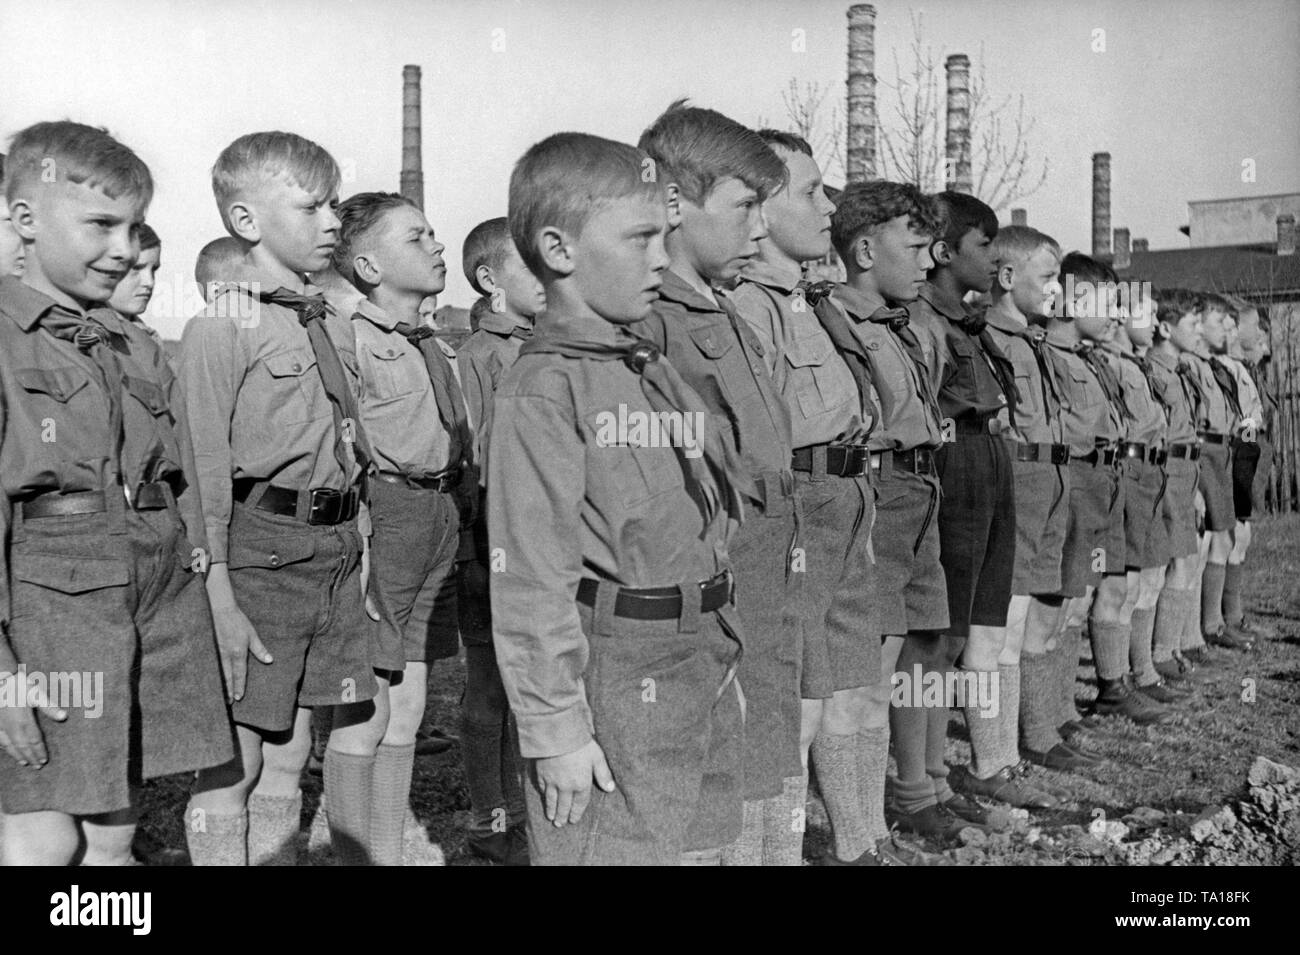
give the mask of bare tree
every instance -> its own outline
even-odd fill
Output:
[[[844,142],[846,128],[839,102],[832,102],[828,115],[824,104],[832,88],[815,81],[808,81],[801,86],[797,79],[791,77],[782,93],[782,101],[785,112],[784,128],[799,135],[809,143],[824,175],[829,180],[843,181],[845,165]],[[763,128],[771,124],[760,114],[756,122],[756,128]]]

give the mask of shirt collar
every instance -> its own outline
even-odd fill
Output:
[[[790,263],[774,263],[755,258],[748,264],[742,274],[744,280],[768,287],[787,295],[792,294],[797,287],[802,277],[801,271],[797,265]]]
[[[1020,334],[1030,326],[1027,320],[1023,325],[1013,315],[995,303],[989,307],[985,315],[987,324],[992,327],[1010,335]]]
[[[49,312],[55,309],[82,317],[91,317],[112,330],[121,330],[121,319],[113,310],[104,305],[82,312],[67,308],[44,293],[30,287],[16,277],[6,276],[0,279],[0,310],[9,316],[23,332],[28,332]]]
[[[955,299],[942,289],[927,281],[920,290],[919,297],[933,309],[953,322],[961,322],[968,316],[963,304],[959,299]]]
[[[595,315],[580,317],[547,308],[535,318],[535,333],[550,335],[561,339],[593,343],[598,345],[619,346],[632,344],[637,338],[624,326],[607,321]]]
[[[694,311],[720,312],[725,311],[722,307],[704,297],[683,279],[671,270],[663,272],[663,281],[659,292],[660,298],[683,306]]]
[[[1074,350],[1080,342],[1079,340],[1071,341],[1065,336],[1058,327],[1056,328],[1048,328],[1046,336],[1046,341],[1050,344],[1059,348],[1070,350]]]
[[[838,284],[833,293],[833,297],[841,303],[849,314],[859,322],[866,320],[879,309],[888,307],[887,303],[878,293],[861,290],[847,284]]]
[[[1151,362],[1159,365],[1165,369],[1171,371],[1176,369],[1178,362],[1178,355],[1167,355],[1162,349],[1152,348],[1147,351],[1146,358]]]
[[[361,317],[382,330],[389,332],[393,331],[399,323],[397,319],[393,318],[381,307],[367,299],[364,298],[357,303],[353,317]]]
[[[478,320],[478,329],[502,336],[507,336],[516,328],[528,328],[527,322],[518,320],[514,317],[504,312],[496,312],[489,310]]]

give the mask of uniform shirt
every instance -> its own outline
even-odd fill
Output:
[[[800,277],[797,267],[783,267],[756,260],[747,267],[743,279],[730,298],[759,341],[776,388],[784,400],[790,416],[793,444],[796,448],[829,443],[852,429],[855,419],[861,420],[861,399],[854,377],[815,315],[814,308],[795,293]]]
[[[441,419],[427,365],[419,348],[396,330],[398,320],[370,301],[363,299],[356,307],[352,320],[356,346],[356,358],[362,382],[361,413],[362,423],[371,445],[378,471],[425,476],[438,473],[454,462],[449,461],[450,437]],[[435,340],[455,369],[455,352],[439,339]]]
[[[354,462],[348,475],[343,474],[335,457],[335,429],[331,403],[326,395],[307,333],[291,308],[249,300],[248,293],[230,285],[218,292],[203,312],[191,319],[184,330],[178,371],[188,414],[206,530],[213,562],[226,561],[233,479],[259,479],[292,489],[329,488],[345,492],[356,480],[360,470]],[[329,309],[323,321],[359,401],[362,395],[351,322]],[[266,289],[278,288],[281,282],[251,272],[246,279]]]
[[[107,493],[124,493],[115,486],[114,437],[110,432],[110,405],[100,365],[72,342],[55,337],[38,324],[50,312],[80,315],[11,276],[0,278],[0,478],[6,499],[0,504],[0,625],[7,626],[10,612],[8,542],[13,503],[48,492],[69,493],[103,490]],[[126,380],[122,395],[123,439],[120,461],[124,489],[133,490],[141,482],[183,476],[187,484],[177,501],[192,547],[207,548],[181,393],[166,359],[150,337],[109,308],[99,308],[85,314],[121,337],[115,352]]]
[[[658,302],[649,318],[630,327],[634,334],[653,341],[700,397],[737,448],[743,468],[756,478],[789,471],[792,446],[790,415],[765,365],[766,351],[747,324],[735,312],[735,307],[722,292],[716,292],[718,305],[702,296],[672,271],[665,272]]]
[[[1060,389],[1060,415],[1062,442],[1069,445],[1072,455],[1086,455],[1094,449],[1096,438],[1111,443],[1120,440],[1122,434],[1118,422],[1118,412],[1112,407],[1096,374],[1079,352],[1078,343],[1070,341],[1057,329],[1050,329],[1046,335],[1047,353]]]
[[[1226,397],[1215,379],[1207,358],[1190,352],[1184,352],[1181,357],[1183,362],[1191,371],[1199,387],[1204,404],[1199,410],[1198,430],[1222,434],[1229,434],[1234,426],[1234,417]]]
[[[1132,416],[1127,425],[1127,440],[1153,446],[1161,446],[1165,443],[1168,424],[1166,414],[1159,400],[1153,392],[1136,356],[1124,352],[1116,345],[1107,342],[1103,350],[1121,385],[1127,406]]]
[[[1195,443],[1197,439],[1196,416],[1197,399],[1176,370],[1180,356],[1167,354],[1160,347],[1149,349],[1145,356],[1150,364],[1153,379],[1165,403],[1168,417],[1167,442],[1171,444]]]
[[[506,374],[497,394],[488,460],[488,515],[491,546],[504,556],[503,568],[493,574],[491,592],[494,639],[500,671],[518,724],[521,752],[528,759],[560,755],[583,747],[594,735],[583,680],[588,658],[588,641],[581,627],[575,597],[583,576],[635,588],[660,587],[708,579],[728,567],[724,539],[727,517],[720,513],[706,529],[699,507],[687,490],[676,451],[670,446],[598,445],[603,418],[624,406],[628,414],[654,414],[637,374],[619,360],[580,359],[541,353],[523,355]],[[573,319],[549,310],[543,320],[567,338],[613,344],[631,340],[619,327],[594,319]]]
[[[926,397],[930,392],[927,384],[922,383],[921,370],[898,336],[887,324],[869,321],[869,317],[880,309],[889,307],[881,297],[845,285],[837,285],[831,299],[846,312],[852,332],[869,354],[873,374],[874,398],[880,410],[880,422],[869,438],[868,445],[872,451],[913,449],[919,447],[937,448],[943,441],[938,406]]]
[[[933,384],[942,415],[949,419],[983,418],[1005,412],[1008,402],[981,337],[970,333],[964,325],[970,315],[962,302],[952,298],[942,290],[927,282],[909,313],[914,329],[918,319],[928,328],[935,343],[935,356],[930,365]]]
[[[1249,368],[1242,360],[1225,355],[1220,358],[1233,374],[1238,386],[1238,397],[1243,423],[1247,418],[1253,422],[1257,433],[1264,430],[1264,409],[1260,391]]]
[[[987,328],[992,339],[1012,365],[1017,389],[1014,422],[1009,408],[1004,408],[998,415],[1000,421],[1010,429],[1007,434],[1019,442],[1033,444],[1062,444],[1060,416],[1048,414],[1048,383],[1044,381],[1034,346],[1026,339],[1026,335],[1041,336],[1041,330],[1021,324],[1011,315],[995,304],[986,312]]]
[[[458,372],[470,421],[475,430],[476,442],[474,460],[482,464],[489,441],[493,398],[506,372],[514,363],[532,325],[518,322],[513,316],[489,311],[482,316],[477,329],[463,343],[457,351]],[[480,475],[486,479],[486,471]]]

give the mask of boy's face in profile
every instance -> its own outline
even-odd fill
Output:
[[[1225,352],[1227,347],[1227,324],[1231,319],[1224,310],[1212,306],[1206,308],[1202,319],[1201,334],[1204,344],[1212,354],[1221,354]]]
[[[997,274],[996,264],[993,252],[991,238],[979,229],[970,229],[962,237],[956,248],[951,250],[952,256],[949,266],[960,287],[968,291],[988,292]]]
[[[22,239],[14,229],[7,202],[2,194],[0,194],[0,276],[12,276],[19,277],[23,276],[25,252]]]
[[[681,220],[680,233],[690,262],[701,276],[710,282],[725,283],[737,277],[748,263],[758,255],[758,241],[768,234],[757,192],[737,178],[729,177],[716,183],[701,207],[684,198],[680,199]]]
[[[1136,348],[1149,348],[1152,344],[1156,318],[1156,306],[1154,301],[1146,296],[1134,303],[1131,314],[1125,324],[1125,332],[1130,343]]]
[[[600,204],[590,216],[578,237],[571,239],[574,285],[582,299],[596,314],[613,323],[626,324],[646,318],[657,299],[663,273],[670,263],[664,248],[664,233],[667,223],[667,210],[662,195],[654,193],[638,193]]]
[[[1012,300],[1018,310],[1025,316],[1043,315],[1047,312],[1059,288],[1060,261],[1049,246],[1043,246],[1030,256],[1017,262],[1013,268]]]
[[[542,283],[527,267],[512,241],[503,255],[499,266],[491,269],[497,291],[491,296],[492,310],[528,319],[534,318],[545,306],[545,292]]]
[[[30,233],[30,254],[26,261],[26,278],[30,285],[44,292],[55,291],[85,306],[106,303],[139,254],[138,227],[143,222],[145,210],[137,197],[126,194],[114,199],[95,187],[62,180],[30,186],[31,200],[20,198],[14,203],[17,227]]]
[[[786,150],[777,146],[774,150],[786,161],[789,179],[785,187],[767,199],[763,208],[769,231],[769,239],[781,252],[796,263],[823,258],[830,250],[831,216],[836,207],[824,192],[821,171],[813,158],[797,151]]]
[[[1201,317],[1196,312],[1186,312],[1170,330],[1169,340],[1179,352],[1195,352],[1199,349],[1201,342]]]
[[[316,272],[329,266],[331,253],[336,245],[340,223],[334,211],[338,201],[336,191],[326,195],[313,195],[283,176],[276,176],[263,183],[246,203],[254,210],[260,237],[259,241],[279,263],[297,273]]]
[[[388,210],[365,243],[382,271],[381,283],[390,290],[431,296],[442,292],[446,283],[446,267],[442,254],[445,247],[436,240],[434,231],[421,211],[412,205],[403,205]]]
[[[1077,302],[1072,310],[1076,327],[1080,338],[1087,341],[1100,342],[1108,340],[1113,333],[1115,325],[1115,312],[1104,297],[1089,300],[1085,299]]]
[[[871,271],[880,294],[890,303],[907,303],[915,300],[926,280],[926,272],[935,265],[930,250],[933,239],[928,233],[918,231],[912,226],[909,215],[905,214],[894,218],[872,230],[868,237],[872,258]]]
[[[135,317],[145,313],[155,287],[157,270],[160,264],[160,247],[154,247],[141,252],[137,260],[117,287],[109,301],[109,306],[125,316]]]

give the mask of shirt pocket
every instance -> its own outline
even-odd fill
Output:
[[[152,416],[158,417],[167,413],[169,408],[165,393],[159,385],[153,382],[131,376],[126,376],[127,390]]]
[[[287,350],[269,356],[262,361],[270,380],[270,393],[265,406],[272,410],[267,423],[276,426],[302,423],[331,415],[330,404],[317,369],[315,355],[309,350]]]
[[[844,395],[836,395],[834,377],[827,364],[836,350],[828,336],[812,335],[790,341],[785,349],[785,357],[792,370],[791,377],[800,411],[805,418],[813,418],[846,403]]]
[[[272,570],[311,559],[315,555],[316,542],[311,536],[297,537],[285,536],[261,539],[241,540],[230,539],[228,547],[227,563],[231,570],[246,568],[260,568]]]
[[[706,327],[704,328],[692,328],[689,333],[696,348],[707,358],[714,361],[722,359],[732,348],[735,344],[735,336],[717,327]]]
[[[385,403],[422,391],[429,386],[429,374],[422,355],[413,355],[394,344],[373,344],[367,343],[361,346],[365,357],[363,365],[370,378],[365,384],[365,389],[377,402]]]
[[[1071,381],[1069,399],[1070,407],[1078,413],[1085,416],[1091,415],[1098,411],[1103,397],[1098,383],[1095,377],[1088,369],[1072,367],[1069,372]]]
[[[84,371],[73,366],[50,368],[28,368],[16,370],[15,377],[20,386],[29,393],[42,395],[60,404],[66,404],[89,383],[89,377]]]

